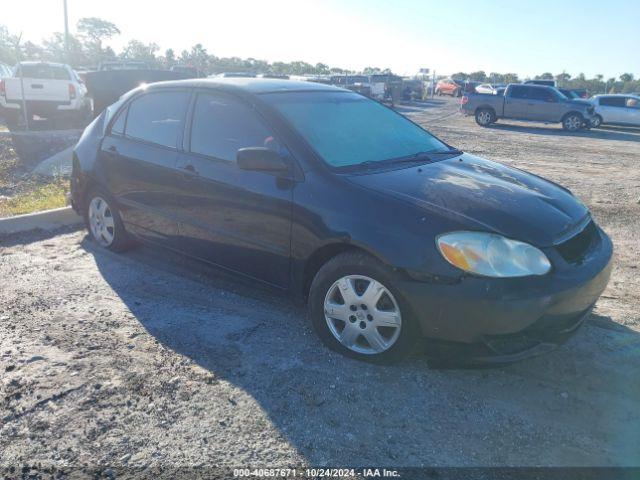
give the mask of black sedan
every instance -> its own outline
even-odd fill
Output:
[[[324,344],[351,357],[379,361],[397,360],[411,350],[421,336],[433,340],[425,344],[463,346],[459,351],[478,361],[512,361],[547,351],[561,343],[578,328],[608,283],[613,246],[584,205],[566,189],[540,177],[458,151],[391,109],[349,90],[308,82],[240,78],[193,80],[157,83],[131,91],[95,119],[85,131],[73,154],[72,205],[84,216],[91,236],[102,247],[121,252],[136,240],[152,242],[285,290],[308,303],[310,320]]]

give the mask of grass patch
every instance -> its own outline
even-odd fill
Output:
[[[69,183],[68,179],[62,178],[57,178],[45,183],[34,179],[24,183],[20,186],[19,193],[7,198],[0,198],[0,217],[4,217],[29,213],[62,207],[66,205],[66,194],[69,190]]]

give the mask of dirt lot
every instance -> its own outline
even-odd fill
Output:
[[[500,123],[486,130],[456,113],[455,102],[438,100],[427,106],[401,108],[446,141],[467,151],[532,171],[570,187],[589,207],[616,244],[616,264],[611,284],[581,331],[567,345],[552,354],[504,368],[481,370],[434,370],[420,354],[395,367],[379,367],[348,360],[324,349],[312,334],[303,310],[276,293],[241,282],[217,271],[147,246],[121,256],[99,250],[80,232],[61,232],[55,236],[32,234],[0,240],[0,466],[35,462],[58,466],[162,466],[255,465],[453,465],[457,466],[522,465],[584,466],[640,465],[640,283],[636,261],[640,256],[640,129],[606,129],[570,135],[556,127]]]

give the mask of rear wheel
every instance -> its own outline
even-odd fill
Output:
[[[104,248],[118,252],[128,249],[131,245],[131,240],[125,229],[114,201],[111,196],[101,189],[94,189],[86,196],[85,217],[85,223],[93,240],[99,245]]]
[[[581,129],[583,125],[583,119],[581,115],[576,113],[571,113],[564,118],[562,122],[563,129],[567,131],[573,132],[577,131]]]
[[[396,274],[374,258],[362,253],[347,253],[336,256],[324,265],[317,274],[312,284],[309,299],[309,314],[315,330],[322,341],[330,348],[352,358],[380,363],[391,363],[399,360],[410,352],[416,339],[413,319],[401,295],[395,288]]]
[[[475,119],[478,125],[485,127],[488,126],[496,121],[496,116],[492,109],[482,108],[476,111],[475,115]]]

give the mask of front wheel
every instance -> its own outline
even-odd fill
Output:
[[[565,117],[562,122],[563,129],[571,132],[575,132],[581,129],[583,125],[583,120],[582,116],[576,113],[577,114],[570,114]]]
[[[92,239],[100,246],[107,249],[118,252],[124,251],[131,246],[131,240],[125,229],[119,213],[112,197],[105,192],[99,189],[95,189],[86,196],[85,217],[85,222]]]
[[[595,115],[591,122],[591,127],[596,128],[600,127],[602,125],[603,121],[602,117],[599,115]]]
[[[347,356],[361,360],[379,363],[391,363],[400,360],[411,351],[416,338],[413,319],[400,293],[396,289],[396,274],[373,257],[360,253],[347,253],[336,256],[324,265],[317,274],[312,284],[309,297],[309,314],[316,333],[328,347]]]
[[[475,119],[478,125],[485,127],[488,126],[496,121],[496,117],[494,112],[489,109],[478,109],[475,114]]]

